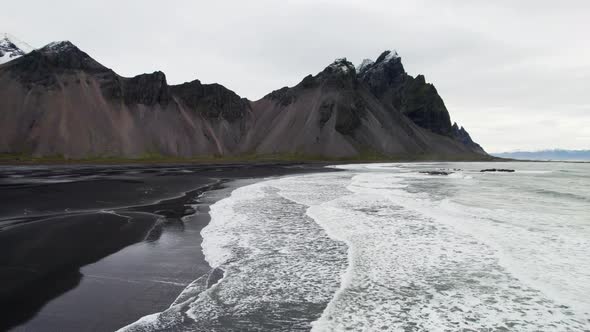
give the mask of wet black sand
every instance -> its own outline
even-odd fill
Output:
[[[0,305],[3,311],[0,317],[0,330],[33,331],[111,331],[128,324],[147,314],[161,311],[170,305],[187,284],[210,270],[202,254],[200,231],[209,221],[209,205],[226,196],[236,187],[264,177],[325,170],[319,165],[268,164],[262,165],[245,164],[241,165],[95,166],[80,166],[0,167],[0,283]]]

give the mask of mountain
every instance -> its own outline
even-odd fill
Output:
[[[495,153],[494,156],[505,158],[527,160],[542,160],[565,161],[590,161],[590,150],[572,150],[554,149],[552,150],[528,151],[507,152],[503,153]]]
[[[203,156],[245,156],[260,155],[293,156],[312,158],[354,158],[377,157],[386,158],[481,159],[490,158],[480,146],[473,142],[466,130],[450,123],[448,112],[433,86],[420,77],[414,78],[404,72],[400,57],[387,50],[374,62],[367,62],[359,71],[345,59],[338,59],[316,75],[308,75],[297,85],[276,90],[257,101],[250,101],[219,84],[203,84],[197,80],[177,85],[169,85],[163,72],[144,74],[129,78],[120,76],[97,61],[68,41],[51,43],[0,66],[0,153],[79,158],[117,156],[130,158],[153,155],[188,157]]]
[[[0,64],[2,64],[15,59],[28,53],[35,49],[29,45],[6,33],[2,33],[0,36]]]
[[[394,51],[385,51],[374,61],[366,58],[358,68],[359,79],[366,84],[371,92],[383,103],[401,112],[417,125],[440,135],[457,139],[475,151],[483,153],[483,149],[473,141],[465,129],[455,123],[451,126],[450,115],[442,99],[433,85],[425,82],[425,78],[422,74],[414,77],[406,73],[401,61],[401,57]]]
[[[428,130],[422,129],[392,106],[381,102],[362,81],[353,65],[345,59],[339,59],[315,76],[308,76],[295,87],[278,90],[251,104],[256,111],[257,121],[250,145],[257,147],[256,152],[262,154],[287,153],[301,153],[309,155],[347,158],[373,154],[389,156],[436,155],[443,157],[475,154],[482,155],[486,154],[479,148],[474,149],[451,136],[443,136]]]

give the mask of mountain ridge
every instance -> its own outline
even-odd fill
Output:
[[[30,152],[34,156],[61,155],[72,158],[98,155],[136,157],[148,153],[183,157],[204,156],[277,155],[283,154],[316,156],[320,158],[354,158],[367,153],[387,157],[406,155],[430,155],[442,158],[490,158],[480,146],[474,143],[463,128],[441,134],[399,111],[393,103],[384,102],[372,89],[380,84],[386,90],[392,88],[391,83],[399,79],[388,74],[374,75],[367,81],[346,58],[338,59],[314,76],[309,74],[297,86],[278,89],[256,101],[251,101],[218,84],[203,84],[198,80],[175,85],[168,85],[164,72],[123,77],[101,64],[68,41],[52,43],[0,66],[0,113],[5,120],[0,126],[0,152],[11,153]],[[368,65],[372,73],[378,73],[379,64],[396,60],[401,66],[401,57],[386,50],[374,63]],[[403,71],[395,73],[408,81],[408,75]]]

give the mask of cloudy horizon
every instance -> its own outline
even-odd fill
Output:
[[[590,3],[580,0],[568,1],[567,6],[550,1],[469,1],[397,1],[309,0],[287,1],[259,0],[246,2],[222,1],[213,4],[201,1],[181,1],[165,5],[152,1],[128,1],[121,3],[110,0],[94,3],[60,0],[49,3],[13,2],[3,5],[1,30],[11,34],[37,48],[56,40],[69,40],[103,64],[126,77],[161,69],[171,85],[198,79],[205,83],[220,83],[244,97],[255,100],[276,89],[297,84],[305,75],[318,73],[336,58],[346,57],[356,65],[366,58],[374,59],[385,49],[396,49],[401,56],[406,70],[411,75],[424,74],[427,81],[434,84],[444,100],[452,119],[465,127],[488,152],[560,148],[571,149],[590,149],[590,106],[587,89],[590,72],[590,47],[586,35],[590,28]]]

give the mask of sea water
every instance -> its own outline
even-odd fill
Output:
[[[211,206],[211,223],[202,230],[204,254],[213,271],[192,283],[166,311],[147,316],[121,330],[126,331],[275,331],[311,330],[316,331],[590,331],[590,163],[523,163],[455,163],[367,164],[334,166],[339,172],[298,175],[266,180],[236,189],[230,196]],[[487,168],[512,168],[515,172],[479,172]],[[450,175],[428,175],[427,171],[444,171]]]

